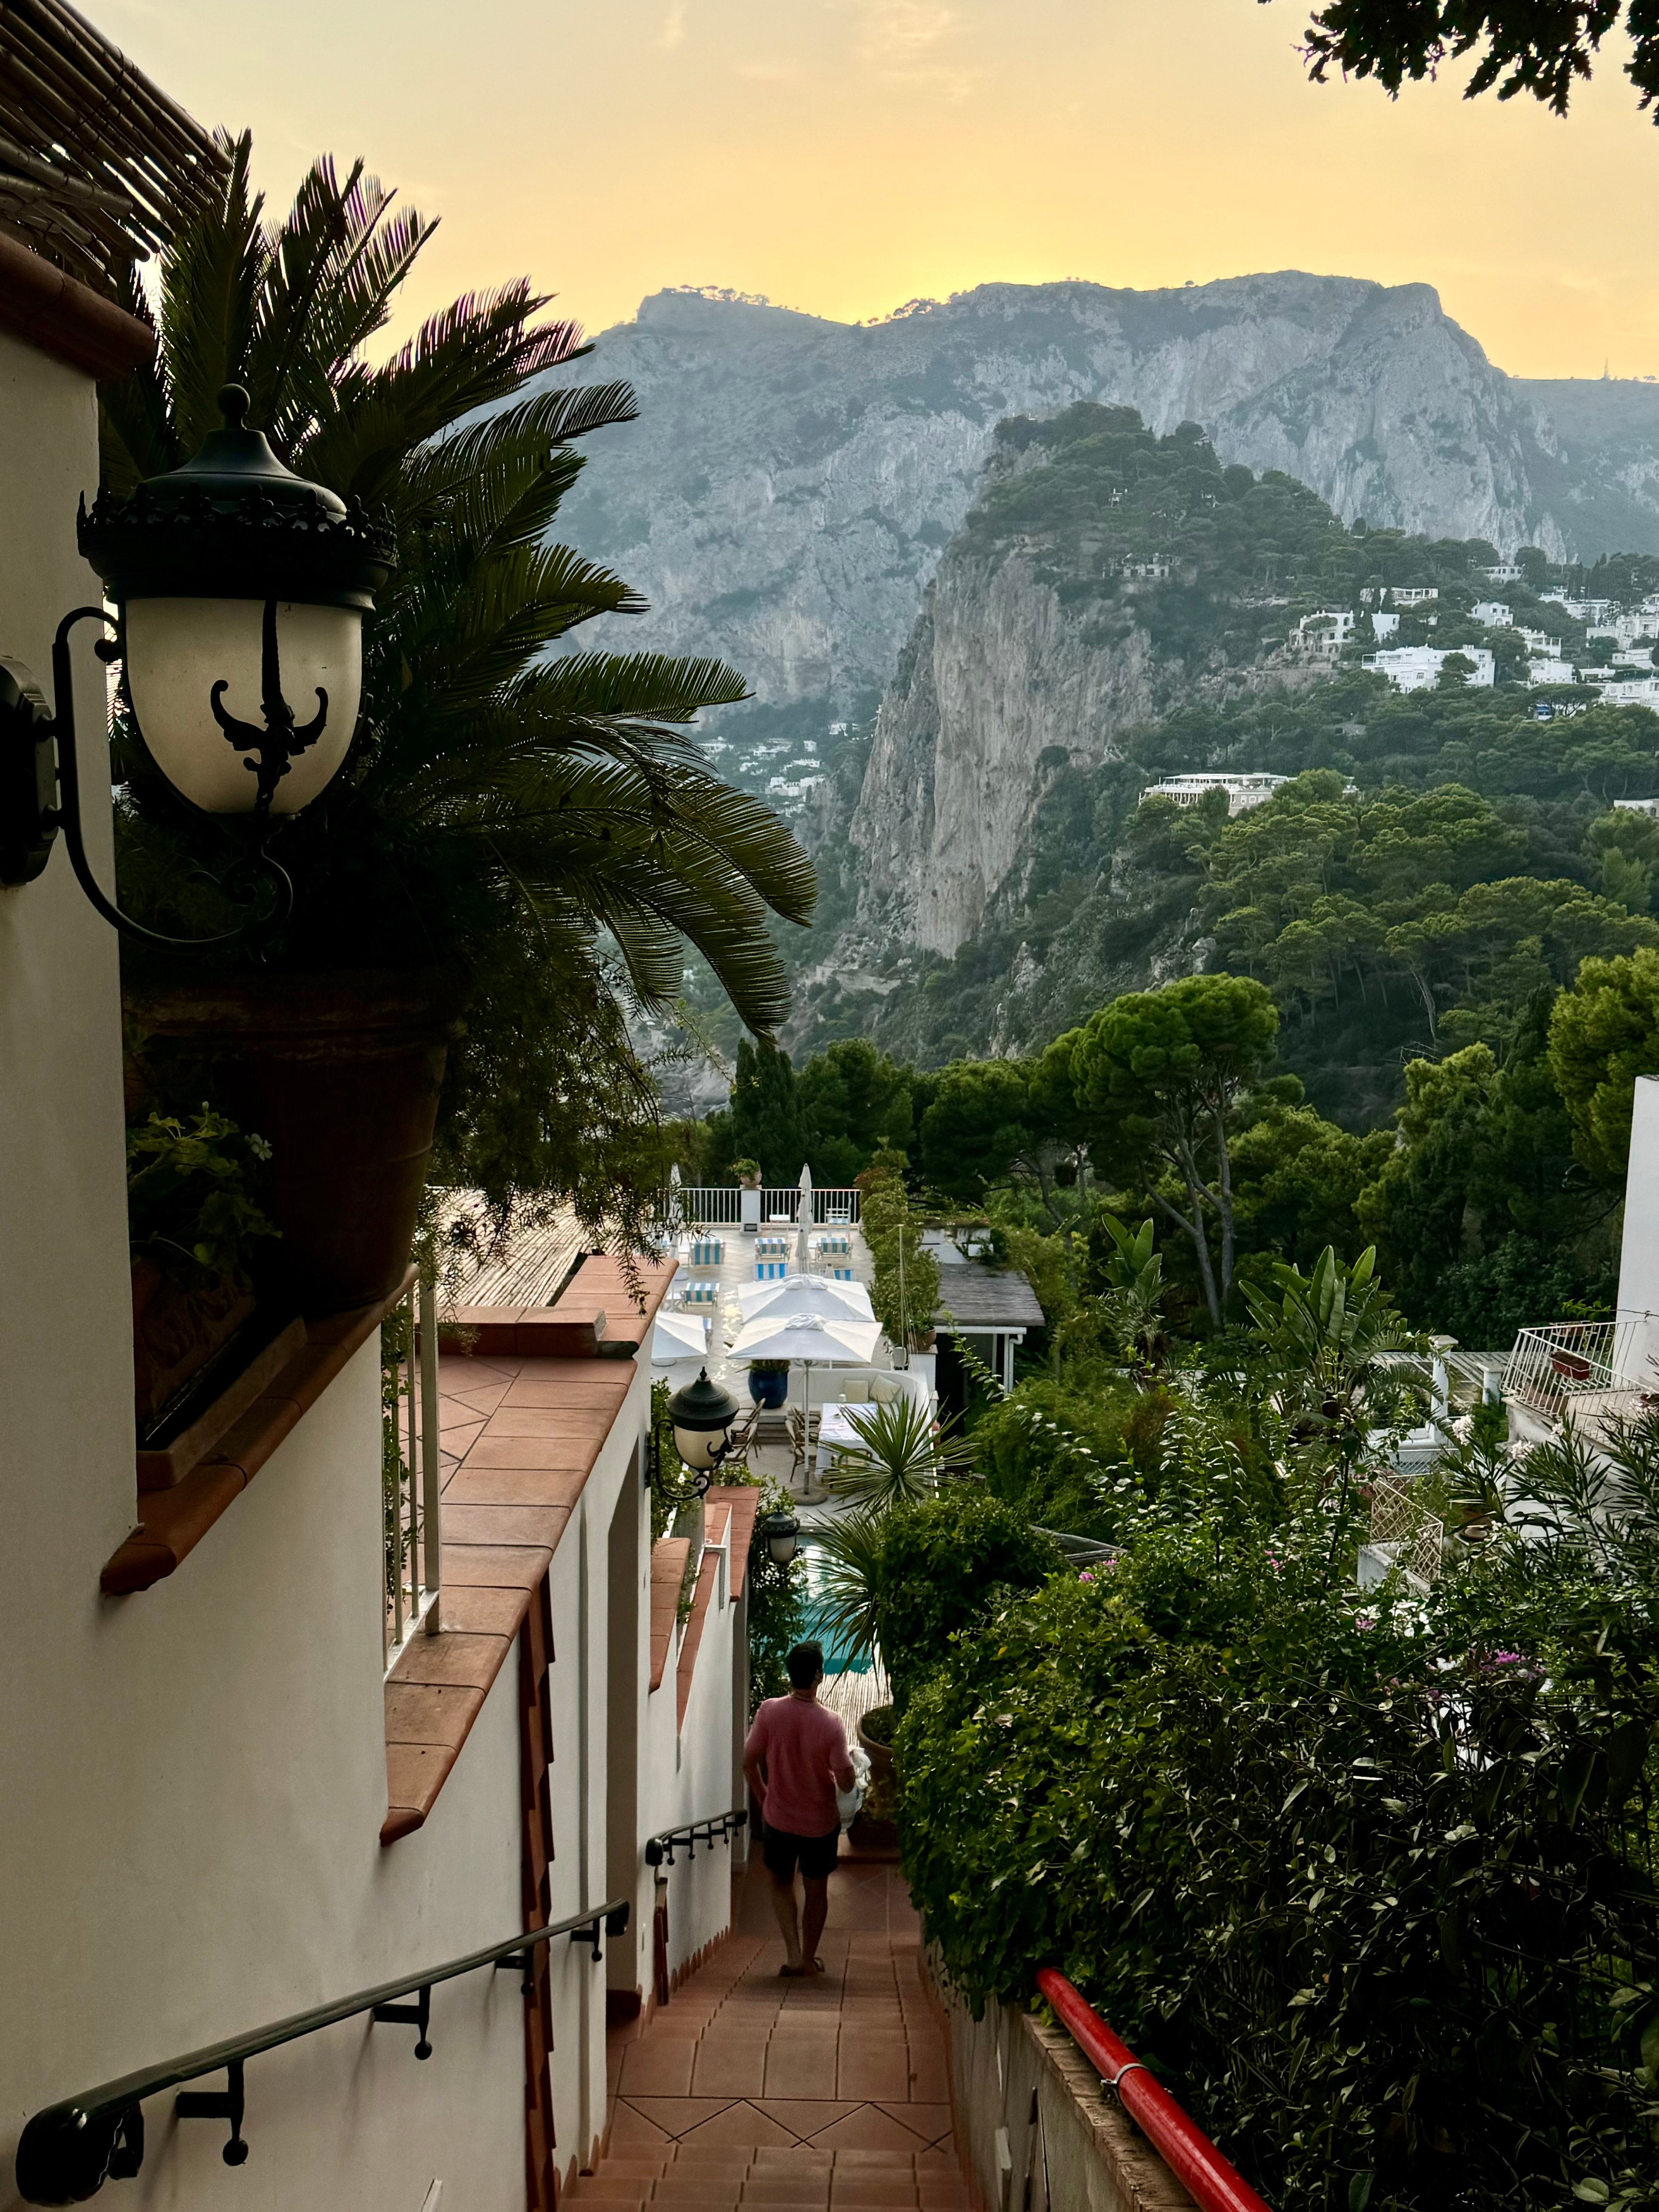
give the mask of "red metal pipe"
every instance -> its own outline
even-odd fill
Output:
[[[1262,2198],[1246,2182],[1062,1974],[1045,1967],[1036,1976],[1039,1990],[1106,2086],[1112,2086],[1121,2106],[1204,2212],[1271,2212]]]

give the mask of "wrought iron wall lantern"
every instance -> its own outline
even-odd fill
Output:
[[[391,534],[332,492],[287,470],[261,433],[244,427],[249,395],[229,385],[217,395],[224,422],[191,460],[119,499],[105,491],[77,518],[80,550],[104,583],[108,605],[73,609],[58,624],[52,648],[53,704],[49,708],[22,670],[0,664],[0,885],[23,885],[42,874],[60,829],[76,875],[94,908],[125,935],[172,948],[228,942],[259,915],[284,919],[293,899],[289,877],[268,850],[274,827],[318,797],[346,760],[362,699],[362,621],[395,563]],[[256,898],[235,930],[208,939],[179,939],[148,929],[122,914],[97,883],[85,851],[70,647],[71,632],[85,620],[102,624],[98,658],[121,664],[123,706],[150,763],[185,803],[205,816],[248,818],[248,858],[276,886],[274,908]]]
[[[696,1381],[681,1388],[670,1397],[667,1409],[677,1449],[692,1479],[692,1496],[704,1495],[726,1461],[738,1455],[743,1446],[732,1432],[741,1411],[738,1401],[720,1385],[710,1380],[704,1367]]]
[[[781,1576],[787,1575],[798,1553],[799,1526],[795,1516],[785,1510],[764,1516],[757,1525],[754,1536],[757,1547],[763,1550],[770,1565]]]

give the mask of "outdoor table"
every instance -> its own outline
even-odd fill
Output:
[[[872,1401],[856,1401],[849,1403],[828,1402],[820,1408],[817,1466],[821,1475],[835,1447],[861,1452],[867,1451],[867,1446],[851,1425],[849,1416],[854,1414],[868,1416],[878,1410]]]

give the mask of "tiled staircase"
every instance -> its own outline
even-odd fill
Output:
[[[648,2206],[700,2208],[700,2212],[722,2212],[722,2208],[823,2208],[824,2212],[887,2211],[887,2208],[920,2208],[920,2212],[969,2212],[971,2203],[953,2152],[927,2149],[914,2154],[878,2150],[814,2151],[809,2145],[731,2150],[672,2143],[662,2150],[623,2149],[606,2158],[598,2173],[579,2179],[565,2200],[574,2205],[604,2205],[628,2212]]]
[[[617,2031],[611,2043],[609,2151],[596,2173],[580,2177],[568,2193],[571,2205],[725,2207],[916,2208],[916,2212],[968,2212],[973,2203],[953,2148],[946,2051],[941,2026],[920,1975],[920,1927],[896,1865],[845,1856],[830,1883],[830,1918],[821,1948],[827,1972],[807,1981],[780,1979],[782,1948],[775,1933],[764,1873],[756,1863],[734,1894],[733,1931],[645,2027]]]

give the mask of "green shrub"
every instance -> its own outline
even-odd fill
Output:
[[[1345,1526],[1333,1577],[1330,1515],[1315,1509],[1273,1529],[1222,1513],[1146,1526],[1115,1567],[1057,1577],[957,1639],[908,1698],[894,1746],[905,1784],[899,1815],[907,1875],[949,1972],[973,2002],[1026,1999],[1037,1966],[1060,1966],[1274,2203],[1317,2212],[1513,2212],[1583,2203],[1652,2204],[1659,2017],[1648,1790],[1659,1703],[1654,1603],[1611,1565],[1549,1559],[1548,1546],[1501,1538],[1491,1559],[1423,1607],[1358,1593],[1346,1580],[1358,1528]]]
[[[892,1509],[880,1520],[881,1544],[871,1583],[873,1621],[900,1712],[917,1682],[945,1656],[949,1639],[978,1620],[997,1591],[1036,1589],[1063,1565],[1059,1549],[1030,1528],[1024,1515],[971,1484],[952,1485],[938,1498]]]

